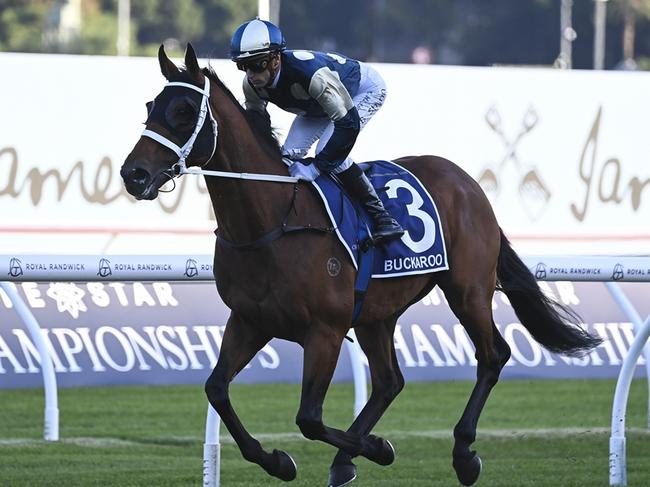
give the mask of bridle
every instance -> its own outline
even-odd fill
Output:
[[[203,89],[186,82],[168,82],[165,87],[175,86],[187,88],[199,92],[202,96],[201,103],[194,131],[186,143],[181,147],[166,137],[154,131],[147,129],[143,131],[142,136],[150,138],[173,151],[179,158],[177,162],[172,165],[170,169],[163,171],[171,179],[186,174],[190,174],[249,180],[269,181],[287,183],[298,183],[298,177],[251,173],[240,173],[220,171],[206,170],[195,167],[186,167],[187,159],[202,128],[208,115],[209,115],[213,130],[213,147],[210,155],[202,166],[203,167],[210,161],[216,152],[218,131],[218,124],[212,113],[209,101],[210,91],[210,80],[206,75]]]
[[[329,234],[335,231],[335,227],[315,227],[310,224],[297,226],[288,225],[287,221],[290,213],[294,208],[299,179],[295,177],[277,175],[253,173],[240,173],[220,171],[206,170],[195,167],[187,167],[186,162],[188,157],[208,115],[213,127],[213,147],[210,156],[202,166],[208,163],[214,155],[217,145],[218,125],[212,113],[209,102],[210,83],[206,75],[203,89],[191,84],[182,82],[168,82],[165,87],[174,86],[184,87],[199,92],[202,96],[201,104],[195,128],[188,141],[181,147],[172,141],[158,133],[148,129],[143,130],[142,136],[148,137],[152,139],[176,153],[179,159],[168,169],[161,172],[172,180],[185,174],[190,174],[239,179],[277,182],[294,184],[293,195],[287,213],[280,226],[252,241],[240,243],[231,242],[217,233],[217,242],[224,246],[241,250],[252,250],[264,247],[288,233],[307,231],[323,234]]]
[[[212,150],[204,165],[211,159],[216,150],[217,143],[218,125],[213,115],[209,104],[210,82],[206,75],[203,89],[189,83],[181,82],[168,82],[164,88],[175,86],[187,88],[199,92],[202,96],[202,98],[197,120],[194,131],[186,143],[181,147],[169,139],[154,131],[147,129],[143,131],[142,136],[151,138],[176,153],[179,158],[177,162],[172,166],[172,170],[175,175],[181,175],[183,169],[186,169],[186,161],[193,148],[195,141],[203,126],[208,114],[209,114],[213,130],[213,139]]]

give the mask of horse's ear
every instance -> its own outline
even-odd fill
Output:
[[[186,47],[185,56],[185,65],[188,71],[193,74],[196,74],[200,72],[200,69],[198,63],[196,54],[191,44],[189,42]]]
[[[169,80],[172,75],[178,73],[178,68],[167,56],[164,49],[164,47],[161,43],[158,53],[158,57],[161,70],[164,77]]]

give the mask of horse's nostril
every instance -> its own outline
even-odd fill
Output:
[[[124,171],[122,174],[126,189],[131,194],[137,197],[141,196],[149,185],[151,180],[149,172],[141,168],[135,168],[128,171]]]
[[[132,183],[140,186],[144,185],[148,182],[149,176],[148,172],[143,169],[137,168],[132,170],[128,177]]]

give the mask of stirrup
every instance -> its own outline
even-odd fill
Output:
[[[404,235],[405,232],[403,228],[395,218],[394,218],[387,213],[373,221],[374,230],[372,233],[373,239],[378,240],[390,240],[400,238]]]
[[[401,238],[405,232],[399,225],[399,227],[392,229],[378,230],[380,231],[373,232],[372,237],[375,243],[376,244],[382,242]]]
[[[405,234],[400,225],[400,230],[396,230],[392,232],[384,233],[381,232],[379,233],[374,232],[369,236],[360,244],[360,248],[361,252],[365,253],[371,247],[375,247],[389,241],[401,238]]]
[[[384,219],[383,224],[380,223],[375,225],[374,231],[372,233],[372,237],[374,245],[387,241],[401,238],[405,232],[400,224],[393,218],[391,217]]]

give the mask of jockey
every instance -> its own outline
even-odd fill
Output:
[[[290,175],[310,180],[316,177],[312,164],[321,171],[336,174],[348,194],[359,202],[372,218],[374,228],[372,236],[376,242],[399,238],[405,233],[398,222],[389,214],[366,176],[349,156],[359,132],[382,105],[386,96],[385,83],[378,73],[367,64],[336,54],[299,50],[286,50],[286,42],[280,29],[271,22],[255,19],[241,25],[232,36],[230,55],[238,68],[246,73],[243,84],[246,109],[266,113],[266,104],[271,102],[283,109],[296,114],[282,149],[283,156],[296,161],[289,168]],[[316,154],[312,159],[304,157],[317,139]]]

